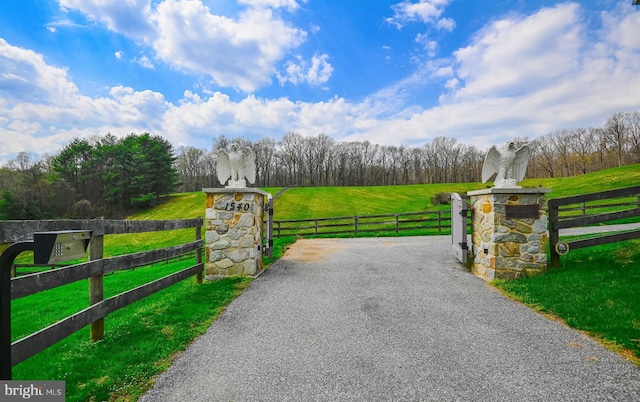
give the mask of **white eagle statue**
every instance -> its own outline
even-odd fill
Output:
[[[239,150],[240,146],[236,143],[231,143],[229,154],[224,148],[218,149],[217,170],[218,181],[224,186],[228,179],[229,183],[224,187],[229,188],[242,188],[246,187],[245,177],[252,185],[255,181],[256,168],[255,165],[255,155],[251,148],[246,146],[244,150]]]
[[[514,141],[509,141],[504,145],[499,147],[493,146],[487,152],[484,162],[482,172],[482,183],[487,182],[493,174],[496,174],[494,184],[496,188],[504,187],[519,188],[516,183],[522,181],[525,175],[526,170],[530,155],[530,148],[526,143],[516,150]]]

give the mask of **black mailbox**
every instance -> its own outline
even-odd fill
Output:
[[[38,232],[34,233],[34,264],[51,264],[80,258],[84,257],[91,238],[91,231],[73,230],[68,230],[64,231]]]

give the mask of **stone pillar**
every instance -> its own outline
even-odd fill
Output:
[[[267,193],[257,188],[210,188],[202,190],[206,193],[205,240],[205,279],[214,280],[222,277],[235,276],[255,276],[263,270],[262,255],[263,236],[262,231],[264,204]]]
[[[473,260],[472,271],[478,276],[488,280],[499,278],[508,279],[541,272],[547,270],[547,247],[548,243],[546,205],[546,194],[552,190],[546,188],[493,188],[468,192],[472,211],[472,250]]]

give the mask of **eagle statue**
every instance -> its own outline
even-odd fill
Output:
[[[242,188],[246,187],[245,177],[252,185],[255,181],[255,175],[256,171],[255,162],[255,155],[250,147],[245,147],[244,150],[240,150],[240,146],[233,142],[230,146],[230,150],[229,154],[224,148],[218,149],[217,168],[217,176],[219,181],[223,185],[229,181],[227,188]]]
[[[515,185],[524,178],[530,154],[530,147],[525,144],[516,149],[514,141],[510,141],[500,147],[492,146],[488,151],[485,157],[482,172],[482,183],[487,182],[492,175],[496,174],[494,182],[495,188],[506,187],[520,187]]]

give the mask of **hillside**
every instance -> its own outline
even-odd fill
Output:
[[[278,220],[391,213],[438,209],[431,204],[431,197],[440,192],[464,192],[485,188],[493,183],[455,183],[453,184],[425,184],[393,186],[347,187],[312,187],[292,188],[281,195],[275,202],[274,218]],[[640,185],[640,163],[623,167],[604,170],[574,177],[545,179],[527,179],[520,184],[524,187],[548,187],[553,189],[547,198],[556,198],[572,195]],[[152,209],[130,216],[129,219],[177,219],[204,216],[205,194],[201,192],[174,194],[169,201]],[[264,189],[274,195],[278,188]]]

